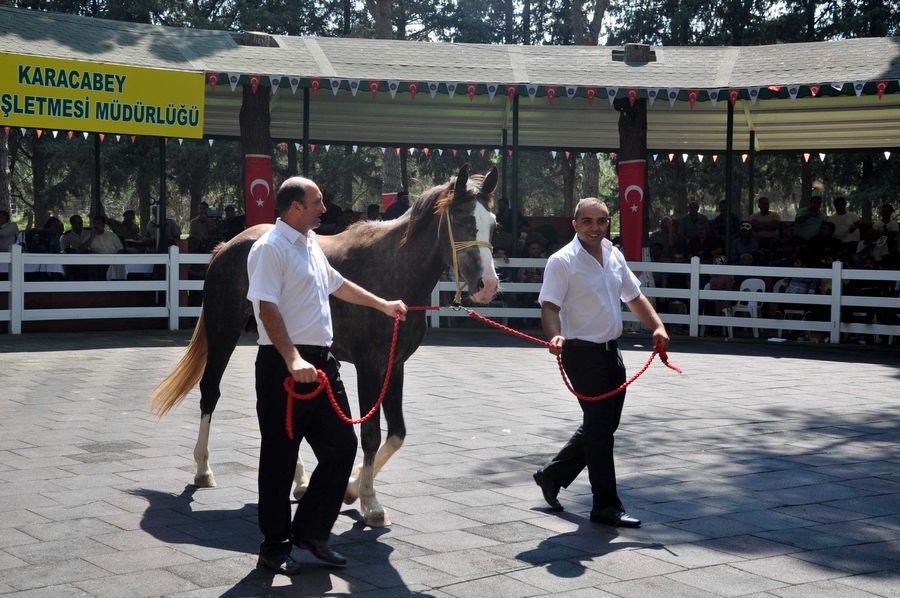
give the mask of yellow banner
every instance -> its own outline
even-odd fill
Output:
[[[0,53],[0,125],[17,127],[189,138],[201,138],[203,134],[204,80],[203,74]]]

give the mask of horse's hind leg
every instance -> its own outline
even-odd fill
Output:
[[[294,498],[298,500],[304,495],[308,488],[310,480],[309,476],[306,471],[302,456],[298,454],[297,466],[295,470],[294,483],[295,484],[293,494]]]
[[[221,322],[207,325],[207,334],[209,340],[207,362],[200,384],[201,394],[201,419],[197,442],[194,449],[194,458],[197,468],[194,483],[197,487],[216,487],[215,477],[209,463],[209,437],[212,414],[220,397],[220,383],[229,360],[240,337],[241,325],[229,327],[226,331]]]

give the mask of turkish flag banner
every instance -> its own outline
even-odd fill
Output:
[[[264,223],[274,223],[275,219],[274,196],[271,156],[267,155],[247,154],[244,158],[245,190],[245,203],[246,227]]]
[[[643,201],[646,185],[646,160],[632,160],[618,163],[620,219],[623,254],[628,261],[641,261],[641,251],[643,227]]]
[[[396,202],[397,198],[397,191],[392,193],[382,193],[382,210],[385,211],[394,203]]]

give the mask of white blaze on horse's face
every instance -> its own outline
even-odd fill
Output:
[[[499,288],[499,280],[494,267],[492,253],[489,246],[479,246],[478,250],[482,267],[481,280],[482,286],[476,293],[470,293],[472,300],[478,303],[489,303],[497,293]],[[494,214],[483,205],[481,201],[476,201],[474,216],[476,223],[476,239],[489,244],[496,221]]]

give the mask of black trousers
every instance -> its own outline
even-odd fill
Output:
[[[583,414],[583,422],[560,451],[544,469],[544,475],[564,487],[568,487],[578,476],[587,466],[593,497],[593,508],[598,511],[610,505],[621,509],[622,504],[617,494],[615,469],[613,457],[614,434],[619,424],[625,397],[625,390],[602,401],[579,401]],[[566,342],[563,346],[562,359],[564,369],[575,390],[584,395],[595,396],[609,391],[623,383],[627,377],[621,355],[614,342],[607,348],[602,345],[592,345]]]
[[[327,540],[338,514],[356,454],[357,439],[352,426],[340,420],[331,405],[325,389],[313,399],[293,401],[293,441],[288,437],[286,429],[286,413],[287,397],[282,383],[289,374],[283,359],[273,346],[260,346],[256,362],[257,415],[262,438],[259,465],[258,494],[258,522],[264,538],[260,551],[270,555],[291,553],[291,538]],[[339,375],[339,363],[328,349],[299,346],[300,354],[305,360],[326,373],[338,403],[346,414],[350,413],[347,396]],[[319,461],[311,477],[308,489],[299,502],[292,522],[290,494],[298,457],[299,443],[305,437]],[[310,393],[317,384],[298,384],[295,389],[301,393]]]

